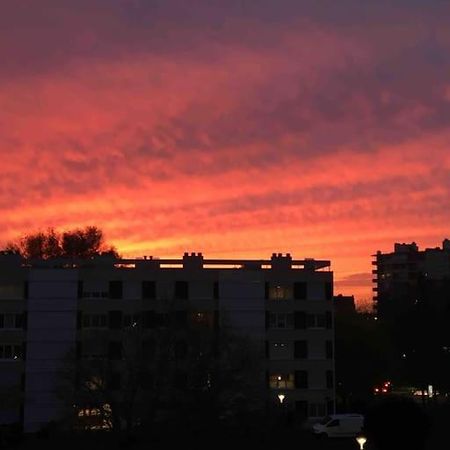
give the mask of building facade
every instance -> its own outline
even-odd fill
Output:
[[[58,389],[63,368],[70,353],[80,360],[104,356],[117,360],[121,359],[122,330],[128,327],[137,327],[147,333],[166,324],[169,310],[181,328],[193,321],[201,321],[213,328],[227,327],[233,333],[247,336],[265,349],[262,364],[265,371],[265,391],[269,402],[282,402],[284,407],[310,417],[318,417],[334,412],[334,349],[333,274],[330,270],[330,262],[311,259],[293,260],[290,255],[274,254],[268,260],[239,260],[205,259],[202,254],[185,254],[182,259],[119,259],[103,256],[83,261],[52,260],[25,262],[17,255],[3,253],[0,257],[0,391],[3,398],[0,409],[0,420],[2,424],[20,422],[26,432],[35,432],[47,423],[60,418],[62,405],[61,393]],[[121,380],[116,381],[119,390]]]

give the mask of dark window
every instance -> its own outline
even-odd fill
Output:
[[[80,360],[81,359],[82,351],[82,345],[81,341],[77,341],[76,344],[76,360]]]
[[[146,328],[155,328],[156,324],[156,315],[155,311],[143,311],[143,327]]]
[[[325,296],[326,300],[332,300],[333,296],[333,286],[331,282],[327,282],[326,284],[325,282]]]
[[[294,299],[299,300],[306,300],[307,298],[307,283],[305,282],[295,282],[294,285]]]
[[[189,286],[188,282],[184,281],[176,281],[175,284],[175,297],[176,299],[185,300],[189,299]]]
[[[332,341],[326,341],[326,358],[328,359],[332,359],[333,357],[333,345]]]
[[[295,387],[299,389],[304,389],[308,388],[308,372],[304,370],[299,370],[301,371],[295,371]]]
[[[335,413],[334,407],[334,403],[333,400],[327,400],[327,414],[330,415]]]
[[[315,314],[307,314],[306,317],[306,324],[307,328],[312,328],[316,327],[316,318]]]
[[[78,281],[77,295],[78,299],[81,299],[83,296],[83,281],[79,280],[81,281]]]
[[[308,411],[308,402],[303,400],[299,400],[301,401],[296,401],[295,404],[296,413],[302,417],[307,417]]]
[[[269,341],[266,340],[265,343],[265,357],[268,358],[269,358],[269,345],[270,347]]]
[[[117,360],[122,359],[122,343],[119,341],[110,341],[108,345],[108,358],[112,360]]]
[[[265,299],[269,299],[269,293],[270,287],[269,282],[265,282]]]
[[[187,323],[187,311],[176,311],[174,314],[174,324],[176,328],[180,329],[186,327]]]
[[[78,330],[81,329],[82,323],[82,313],[83,312],[79,311],[77,313],[77,328]]]
[[[150,360],[154,359],[156,350],[155,341],[152,339],[147,339],[142,342],[142,345],[143,357]]]
[[[329,311],[327,311],[326,314],[326,328],[328,329],[332,329],[332,313]]]
[[[294,314],[294,325],[295,329],[305,329],[306,327],[306,313],[302,311],[296,311]]]
[[[265,327],[267,330],[270,326],[270,323],[271,315],[269,311],[266,311],[265,316]]]
[[[326,386],[328,389],[332,389],[334,386],[333,376],[333,372],[331,370],[327,370],[329,371],[326,371]]]
[[[295,341],[294,346],[294,358],[299,359],[303,359],[308,358],[308,342],[305,340],[301,340],[299,341]]]
[[[29,285],[27,281],[25,281],[24,284],[24,299],[28,299],[29,295]]]
[[[215,310],[217,311],[214,311],[214,319],[213,317],[214,323],[214,330],[218,330],[219,328],[219,311]]]
[[[174,353],[175,351],[175,358],[179,360],[183,359],[186,357],[187,353],[187,346],[186,341],[182,340],[180,340],[175,343]]]
[[[175,371],[174,378],[174,387],[180,389],[185,389],[187,385],[187,376],[186,372],[179,369]]]
[[[142,298],[145,299],[156,299],[156,285],[155,281],[143,281],[142,284]]]
[[[122,281],[119,280],[109,281],[109,297],[112,299],[122,299],[123,297],[123,285]]]
[[[22,326],[24,330],[27,330],[28,326],[28,316],[27,312],[23,312],[22,317]]]
[[[108,384],[108,388],[111,390],[119,390],[121,387],[121,374],[118,372],[112,372],[109,377]]]
[[[169,321],[170,321],[168,313],[157,313],[156,316],[156,322],[159,327],[161,327],[165,328],[169,326]]]
[[[327,429],[329,427],[338,427],[340,425],[340,421],[337,419],[336,419],[332,421],[327,425]]]
[[[121,329],[122,325],[122,312],[120,311],[109,311],[109,328],[112,329]],[[97,324],[92,324],[92,326],[100,326],[100,320],[101,320],[97,314],[97,316],[99,323]]]
[[[22,357],[24,361],[26,359],[27,351],[27,346],[26,342],[23,342],[22,345]]]
[[[327,323],[326,319],[326,315],[324,314],[319,314],[316,316],[317,322],[316,326],[319,328],[325,328]]]
[[[219,283],[216,281],[213,286],[213,298],[215,299],[219,299]]]

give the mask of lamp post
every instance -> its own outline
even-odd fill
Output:
[[[284,394],[280,393],[277,397],[278,397],[280,404],[283,404],[283,402],[286,397]]]
[[[356,436],[356,441],[357,441],[360,447],[360,450],[364,450],[364,446],[367,440],[365,436],[358,436],[357,438]]]

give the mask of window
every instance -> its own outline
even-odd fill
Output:
[[[122,343],[119,341],[110,341],[108,345],[108,358],[112,360],[118,360],[122,359]]]
[[[299,341],[295,341],[294,346],[294,358],[299,359],[304,359],[308,358],[308,342],[305,340],[301,340]]]
[[[287,342],[272,342],[268,344],[269,358],[272,360],[281,360],[290,359],[292,354],[291,348]]]
[[[175,353],[175,357],[177,360],[181,360],[185,358],[187,354],[187,350],[188,348],[187,344],[185,340],[179,340],[175,342],[174,353]]]
[[[308,328],[326,328],[326,315],[324,314],[308,314],[306,319]]]
[[[142,343],[142,349],[143,355],[145,359],[151,360],[155,357],[156,349],[156,345],[154,340],[152,339],[145,339]]]
[[[295,282],[294,285],[294,299],[299,300],[306,300],[307,298],[307,283],[305,282]]]
[[[142,298],[145,299],[156,299],[156,285],[155,281],[143,281],[142,284]]]
[[[176,329],[182,329],[186,327],[187,321],[187,311],[183,310],[181,311],[175,311],[173,314],[173,324]]]
[[[122,299],[123,297],[123,284],[121,280],[115,280],[109,282],[109,297],[112,299]]]
[[[301,371],[295,371],[295,387],[299,389],[304,389],[308,388],[308,372],[304,370],[299,370]]]
[[[156,315],[155,311],[144,311],[143,314],[143,327],[146,328],[155,328],[156,324]]]
[[[213,298],[215,299],[219,299],[219,284],[216,280],[213,285]]]
[[[188,282],[184,281],[176,281],[175,284],[175,299],[186,300],[190,299],[189,298],[189,286]]]
[[[269,327],[272,328],[284,329],[293,327],[293,314],[291,313],[271,313],[273,312],[269,313]]]
[[[331,282],[327,282],[326,284],[325,282],[325,296],[326,300],[332,300],[333,296],[333,285]]]
[[[117,390],[121,388],[121,374],[118,372],[112,372],[109,377],[108,382],[108,388],[112,390]]]
[[[300,400],[295,402],[295,408],[297,413],[302,417],[307,417],[308,413],[308,402],[303,400]]]
[[[292,299],[293,296],[292,287],[291,285],[288,286],[280,284],[269,284],[269,286],[267,286],[268,283],[266,283],[266,290],[268,288],[268,299],[273,300],[283,300]]]
[[[294,375],[292,374],[279,373],[269,374],[269,384],[270,388],[275,389],[293,389],[294,387]]]
[[[5,360],[17,360],[21,359],[22,355],[22,349],[21,345],[13,344],[0,344],[0,359]]]
[[[4,314],[0,314],[0,328],[7,329],[18,329],[23,327],[22,316],[22,314],[14,313],[2,313]]]
[[[326,358],[328,359],[332,359],[333,357],[333,345],[332,341],[326,341]]]
[[[333,373],[331,370],[327,370],[326,373],[326,386],[328,389],[332,389],[334,386]]]
[[[139,322],[139,314],[124,314],[123,317],[123,324],[124,328],[131,328],[137,326]]]
[[[329,311],[327,311],[326,314],[326,328],[328,329],[332,329],[332,313]]]
[[[306,313],[302,311],[296,311],[294,317],[295,330],[296,329],[305,329],[306,327]]]
[[[120,311],[109,311],[108,315],[109,317],[109,328],[112,329],[121,329],[122,327],[122,312]]]
[[[190,323],[195,326],[197,325],[206,327],[210,329],[214,329],[214,313],[212,312],[200,312],[199,311],[192,313],[190,316]]]

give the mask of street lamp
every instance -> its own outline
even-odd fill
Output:
[[[280,402],[280,404],[283,404],[283,402],[286,397],[285,395],[280,393],[281,394],[277,394],[279,395],[277,396]]]
[[[357,438],[356,436],[356,441],[357,441],[360,447],[360,450],[364,450],[364,446],[367,440],[365,436],[358,436]]]

